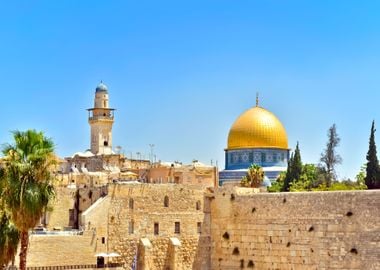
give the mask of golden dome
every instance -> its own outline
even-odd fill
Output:
[[[228,138],[228,150],[248,148],[263,148],[284,149],[288,149],[288,142],[286,130],[280,121],[274,114],[263,108],[256,106],[244,112],[235,122],[230,130]]]

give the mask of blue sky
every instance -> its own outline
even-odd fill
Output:
[[[0,1],[0,63],[1,95],[0,142],[10,142],[10,130],[33,128],[44,131],[56,142],[58,155],[65,156],[89,148],[89,129],[85,110],[93,105],[94,89],[101,79],[108,85],[111,105],[117,109],[114,130],[114,145],[122,146],[126,154],[142,152],[148,156],[150,143],[156,144],[154,152],[161,160],[177,160],[187,162],[196,159],[209,163],[211,159],[219,161],[220,168],[224,166],[224,152],[229,128],[242,112],[255,104],[255,92],[260,91],[261,105],[275,113],[285,125],[292,149],[299,140],[304,162],[317,163],[326,142],[326,130],[335,122],[342,140],[338,150],[343,158],[343,164],[337,168],[340,177],[354,177],[365,161],[371,121],[380,121],[379,103],[380,99],[380,22],[378,1],[251,1],[78,1]]]

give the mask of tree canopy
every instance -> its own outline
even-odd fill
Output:
[[[325,150],[322,152],[320,160],[322,164],[326,171],[326,185],[329,186],[331,185],[332,181],[336,180],[336,173],[335,169],[336,165],[340,164],[342,163],[342,159],[340,155],[338,154],[336,149],[339,145],[341,140],[337,132],[336,124],[333,124],[329,129],[327,133],[328,139]]]
[[[260,166],[256,164],[252,164],[249,168],[247,172],[247,175],[242,179],[241,184],[243,186],[248,187],[248,186],[256,188],[260,187],[261,185],[264,180],[264,172],[261,166]]]
[[[300,177],[302,172],[302,162],[301,155],[299,147],[299,143],[297,142],[296,148],[294,152],[295,153],[292,153],[291,157],[288,162],[288,168],[285,176],[284,183],[283,188],[282,186],[282,191],[288,191],[290,190],[290,186],[292,182],[297,180],[301,178]]]
[[[375,121],[373,121],[372,124],[369,142],[369,149],[366,157],[367,161],[366,172],[365,182],[367,186],[369,189],[373,189],[380,188],[380,168],[378,159],[377,154],[377,150],[375,140],[375,131],[376,133],[375,125]]]
[[[26,270],[26,258],[29,240],[28,231],[37,225],[49,202],[54,197],[54,189],[51,180],[50,169],[54,162],[53,153],[54,149],[54,145],[51,139],[45,137],[43,133],[32,130],[28,130],[24,132],[18,131],[13,132],[14,143],[5,145],[3,149],[4,159],[4,166],[1,179],[1,197],[3,201],[5,211],[9,213],[10,220],[17,228],[20,232],[21,247],[20,252],[20,270]]]

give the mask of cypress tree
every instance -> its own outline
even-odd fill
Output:
[[[292,154],[288,162],[288,167],[284,181],[284,184],[282,190],[286,192],[290,190],[290,184],[294,181],[299,180],[302,172],[302,164],[300,151],[299,147],[299,143],[297,141],[297,145],[295,150]]]
[[[288,161],[288,166],[284,180],[284,183],[281,191],[285,192],[289,191],[290,184],[291,182],[292,166],[294,158],[294,154],[292,153],[289,160]]]
[[[375,131],[376,133],[375,125],[375,121],[373,121],[372,124],[370,137],[369,142],[369,149],[367,155],[367,164],[365,182],[368,188],[369,189],[373,189],[380,188],[380,179],[379,181],[380,171],[379,162],[377,156],[377,152],[375,140]]]
[[[294,156],[292,167],[292,176],[293,180],[291,181],[298,180],[299,180],[302,172],[302,164],[300,151],[299,147],[299,143],[297,141],[297,143]]]

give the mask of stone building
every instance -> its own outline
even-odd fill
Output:
[[[94,107],[88,110],[89,116],[88,120],[91,127],[91,152],[95,155],[107,155],[112,154],[112,128],[114,121],[114,109],[109,107],[109,100],[108,89],[106,85],[101,82],[96,88],[95,94]]]
[[[206,165],[198,161],[194,160],[191,164],[184,164],[177,162],[169,163],[171,162],[160,162],[153,164],[153,166],[147,170],[147,183],[172,183],[179,184],[198,185],[208,187],[213,187],[217,186],[217,181],[218,175],[217,168],[213,166]]]
[[[94,107],[88,110],[89,113],[88,120],[91,130],[90,143],[90,149],[83,152],[76,152],[70,157],[65,158],[66,162],[60,163],[59,176],[61,186],[70,185],[75,186],[102,186],[117,180],[136,180],[147,183],[170,183],[197,184],[203,186],[215,186],[217,183],[217,168],[197,162],[187,165],[179,165],[179,163],[171,163],[159,162],[153,163],[149,160],[128,158],[124,155],[113,151],[112,144],[112,127],[115,120],[114,115],[115,109],[109,108],[109,93],[108,88],[102,81],[95,89]]]

